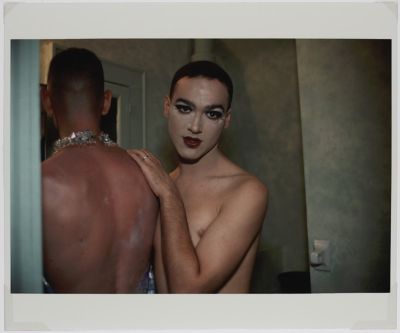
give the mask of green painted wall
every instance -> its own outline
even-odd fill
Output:
[[[375,40],[298,40],[297,45],[304,152],[307,212],[310,246],[313,239],[326,239],[332,241],[333,263],[332,272],[322,272],[311,269],[312,292],[381,292],[389,290],[390,237],[391,106],[391,91],[390,42]]]

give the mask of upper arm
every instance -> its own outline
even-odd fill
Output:
[[[260,232],[267,205],[267,190],[263,184],[258,181],[249,181],[233,192],[225,201],[220,213],[207,230],[202,237],[196,248],[196,252],[200,263],[200,274],[197,282],[198,288],[205,292],[213,292],[221,287],[230,277],[243,259]]]

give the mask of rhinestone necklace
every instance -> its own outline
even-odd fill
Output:
[[[73,146],[84,146],[94,144],[98,141],[102,142],[105,146],[113,146],[117,144],[111,140],[108,134],[102,132],[98,135],[96,135],[90,130],[84,130],[86,131],[74,132],[69,136],[59,139],[55,142],[53,148],[55,153],[66,147]]]

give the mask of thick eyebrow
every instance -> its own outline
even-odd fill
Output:
[[[187,100],[182,98],[178,98],[175,102],[175,104],[180,102],[183,103],[184,103],[193,108],[195,108],[195,107],[194,103],[191,102]]]
[[[212,104],[214,105],[210,105],[206,107],[207,111],[213,110],[216,109],[222,109],[223,112],[225,112],[225,109],[223,105],[219,104]]]
[[[219,104],[214,104],[206,106],[206,111],[208,111],[218,109],[222,109],[222,113],[223,111],[225,114],[225,109],[223,105]],[[185,104],[193,108],[197,107],[195,105],[195,104],[190,101],[183,98],[178,98],[175,102],[175,104],[180,102]]]

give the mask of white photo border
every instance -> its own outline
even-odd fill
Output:
[[[11,84],[7,78],[10,60],[9,47],[11,39],[144,38],[347,38],[392,39],[392,127],[392,185],[391,258],[391,293],[367,294],[323,294],[301,295],[251,294],[245,295],[44,295],[10,294],[10,286],[4,284],[6,329],[29,330],[56,330],[77,329],[81,330],[132,329],[222,329],[226,330],[251,329],[325,329],[390,328],[397,327],[398,292],[397,288],[398,274],[398,237],[397,226],[399,201],[398,196],[398,130],[399,126],[397,81],[398,65],[398,9],[396,1],[378,2],[365,1],[307,2],[272,2],[262,1],[245,3],[236,1],[204,2],[139,2],[125,1],[112,4],[106,1],[81,3],[73,2],[9,2],[4,5],[4,29],[5,89]],[[5,114],[3,128],[4,163],[8,163],[10,151],[9,132],[9,96],[4,95]],[[9,223],[9,193],[4,193],[5,203],[5,224]],[[10,267],[4,267],[5,277],[10,275]],[[9,179],[4,175],[5,188],[9,188]],[[9,246],[10,240],[5,238],[5,246]],[[238,19],[246,24],[237,24]]]

